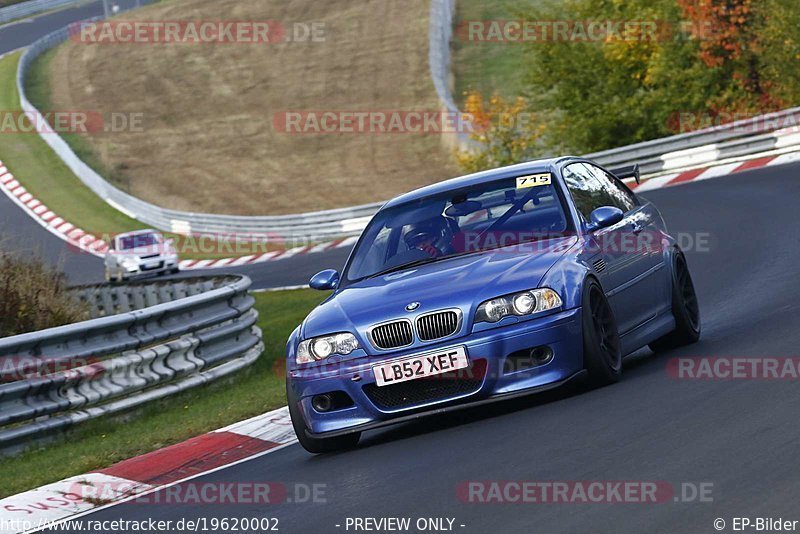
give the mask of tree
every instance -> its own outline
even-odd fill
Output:
[[[471,91],[465,98],[464,111],[471,121],[473,130],[470,136],[471,146],[466,149],[458,149],[455,154],[459,165],[465,172],[473,172],[526,161],[533,159],[542,154],[542,148],[538,142],[543,130],[542,124],[537,121],[535,115],[528,110],[528,104],[524,98],[519,97],[512,101],[508,101],[496,94],[490,97],[488,103],[479,91]]]
[[[563,39],[537,40],[526,45],[525,64],[527,89],[524,96],[548,127],[539,143],[558,153],[587,153],[661,137],[686,130],[686,124],[676,124],[675,116],[684,113],[698,117],[734,117],[738,114],[759,114],[795,105],[800,101],[800,19],[795,0],[567,0],[562,4],[548,3],[519,13],[519,18],[528,21],[651,21],[659,27],[657,33],[628,34],[625,39],[611,34],[601,40]],[[698,120],[689,126],[702,127],[709,123]]]
[[[747,0],[677,0],[684,14],[690,20],[700,22],[707,30],[699,43],[698,59],[716,75],[719,92],[711,97],[707,105],[712,112],[734,114],[758,114],[779,109],[785,104],[775,93],[775,83],[764,75],[765,66],[761,57],[764,50],[764,42],[761,37],[768,26],[766,8],[772,2]]]

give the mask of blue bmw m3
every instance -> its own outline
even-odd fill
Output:
[[[319,453],[355,447],[363,431],[427,415],[546,390],[580,377],[597,387],[619,381],[623,357],[647,345],[657,351],[698,341],[701,329],[698,301],[684,254],[668,232],[657,208],[632,192],[621,179],[638,177],[638,166],[609,170],[583,158],[565,157],[525,163],[448,180],[400,196],[386,203],[367,225],[341,272],[326,269],[311,278],[310,287],[333,291],[290,336],[287,345],[287,401],[299,442],[310,452]]]

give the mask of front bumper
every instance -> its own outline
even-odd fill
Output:
[[[335,366],[311,367],[290,371],[289,384],[307,425],[309,436],[324,437],[365,430],[429,414],[555,387],[574,377],[583,370],[581,311],[577,308],[549,316],[481,331],[421,348],[417,347],[375,357],[364,357],[341,361]],[[466,376],[457,386],[443,388],[440,396],[421,400],[412,398],[404,405],[390,405],[377,396],[376,392],[383,393],[386,388],[377,388],[372,367],[384,361],[410,356],[453,346],[464,346],[475,372]],[[507,361],[510,355],[535,347],[548,347],[554,354],[546,364],[521,369]],[[352,406],[321,413],[312,406],[313,396],[338,391],[344,392],[354,401]],[[418,379],[403,384],[420,383],[426,379]]]
[[[124,279],[128,279],[173,271],[179,268],[179,262],[177,256],[164,256],[144,259],[136,265],[132,266],[127,266],[121,265],[117,266],[117,273],[111,273]]]

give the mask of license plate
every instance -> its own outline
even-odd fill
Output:
[[[373,367],[377,385],[383,386],[439,374],[468,367],[469,363],[465,348],[462,346],[449,348],[379,365]]]
[[[153,262],[148,262],[144,264],[144,268],[149,269],[155,268],[159,267],[161,262],[157,261]]]

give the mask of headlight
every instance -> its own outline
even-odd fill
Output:
[[[120,264],[126,268],[138,267],[140,262],[139,258],[135,256],[125,256],[120,260]]]
[[[486,301],[479,306],[476,313],[475,322],[487,322],[494,323],[509,315],[522,316],[529,315],[562,307],[562,300],[556,292],[548,288],[541,288],[504,296]]]
[[[349,333],[339,333],[326,336],[317,337],[302,341],[299,345],[295,361],[299,364],[308,363],[326,358],[333,354],[346,355],[361,347],[353,334]]]

